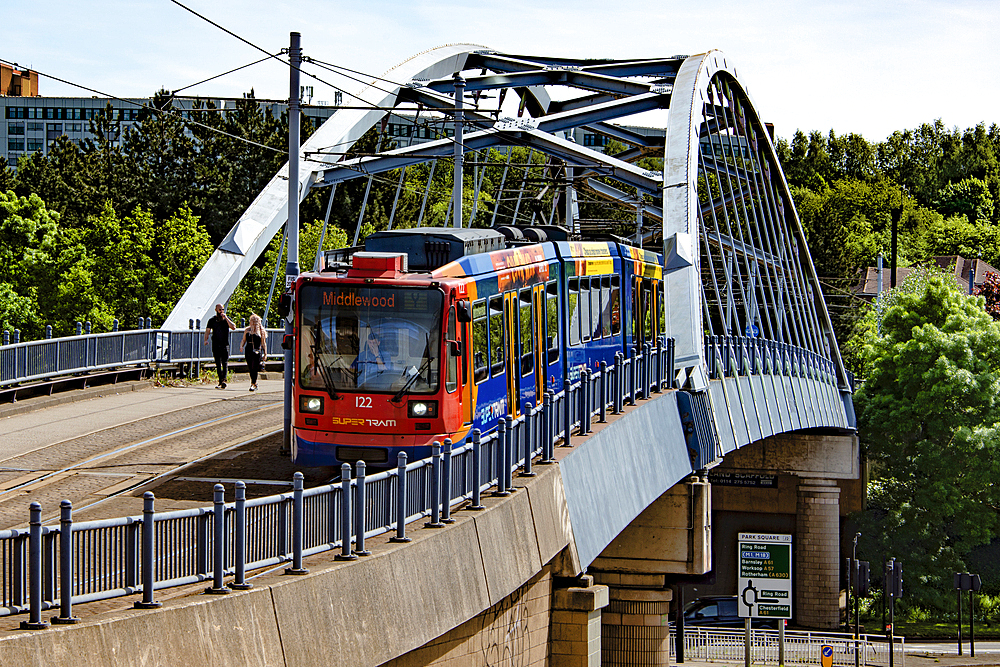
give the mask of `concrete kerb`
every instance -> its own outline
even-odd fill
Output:
[[[7,417],[70,403],[151,388],[156,384],[153,379],[133,380],[95,386],[79,389],[73,389],[44,396],[33,396],[14,403],[6,403],[0,404],[0,419]]]

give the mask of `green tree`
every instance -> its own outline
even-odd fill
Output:
[[[949,183],[938,192],[937,209],[945,215],[959,214],[967,216],[970,222],[974,223],[980,220],[989,222],[994,216],[994,201],[986,182],[977,178],[966,178],[956,183]]]
[[[982,298],[965,296],[953,278],[936,275],[896,294],[881,321],[881,336],[870,326],[863,347],[869,373],[856,396],[860,431],[864,438],[873,473],[869,488],[870,508],[863,520],[872,526],[865,532],[869,553],[883,553],[905,560],[913,598],[921,604],[939,604],[949,599],[950,573],[963,567],[961,558],[974,546],[988,542],[1000,529],[997,511],[1000,491],[994,483],[1000,470],[998,422],[1000,418],[1000,326],[984,311]]]
[[[98,326],[110,323],[111,317],[95,290],[95,281],[91,271],[93,262],[87,248],[75,240],[76,233],[60,228],[58,214],[49,210],[39,196],[20,197],[10,191],[0,194],[0,285],[0,291],[6,294],[4,312],[5,326],[21,329],[26,340],[40,338],[46,324],[52,324],[56,336],[71,333],[75,321],[90,321]]]

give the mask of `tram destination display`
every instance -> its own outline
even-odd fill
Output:
[[[738,580],[739,616],[745,618],[767,618],[790,619],[792,615],[792,587],[791,574],[792,552],[792,536],[783,534],[749,533],[738,533]]]

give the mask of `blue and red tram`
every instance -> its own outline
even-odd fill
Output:
[[[375,233],[366,240],[364,252],[329,253],[323,272],[302,274],[294,285],[294,367],[292,460],[299,466],[326,466],[361,460],[378,467],[395,465],[398,451],[406,451],[410,461],[430,456],[432,443],[449,438],[458,446],[476,427],[484,434],[492,431],[503,416],[521,414],[529,403],[537,406],[545,391],[560,392],[565,378],[575,381],[584,367],[597,368],[602,360],[612,366],[615,354],[661,340],[666,331],[661,255],[616,242],[570,241],[564,229],[548,228],[549,239],[534,243],[512,242],[498,230],[422,228]]]

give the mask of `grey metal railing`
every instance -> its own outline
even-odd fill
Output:
[[[29,383],[66,376],[139,366],[209,362],[213,360],[211,344],[204,344],[204,332],[200,330],[171,331],[152,329],[140,329],[96,334],[87,334],[0,345],[0,387]],[[275,358],[281,345],[283,329],[268,329],[266,347]],[[245,357],[238,349],[243,330],[238,329],[230,333],[230,359],[241,360]]]
[[[862,635],[856,645],[852,634],[785,630],[784,635],[785,645],[783,651],[784,664],[821,664],[821,648],[829,645],[832,649],[832,665],[851,667],[855,664],[855,645],[858,652],[858,664],[880,666],[889,664],[889,643],[883,635]],[[695,626],[684,629],[684,657],[689,660],[716,661],[731,663],[743,662],[745,658],[745,631],[741,629],[707,628]],[[777,630],[752,629],[750,651],[752,664],[779,664],[779,634]],[[905,638],[895,636],[893,646],[894,652],[894,664],[905,667]],[[670,654],[676,654],[676,633],[670,632]]]

